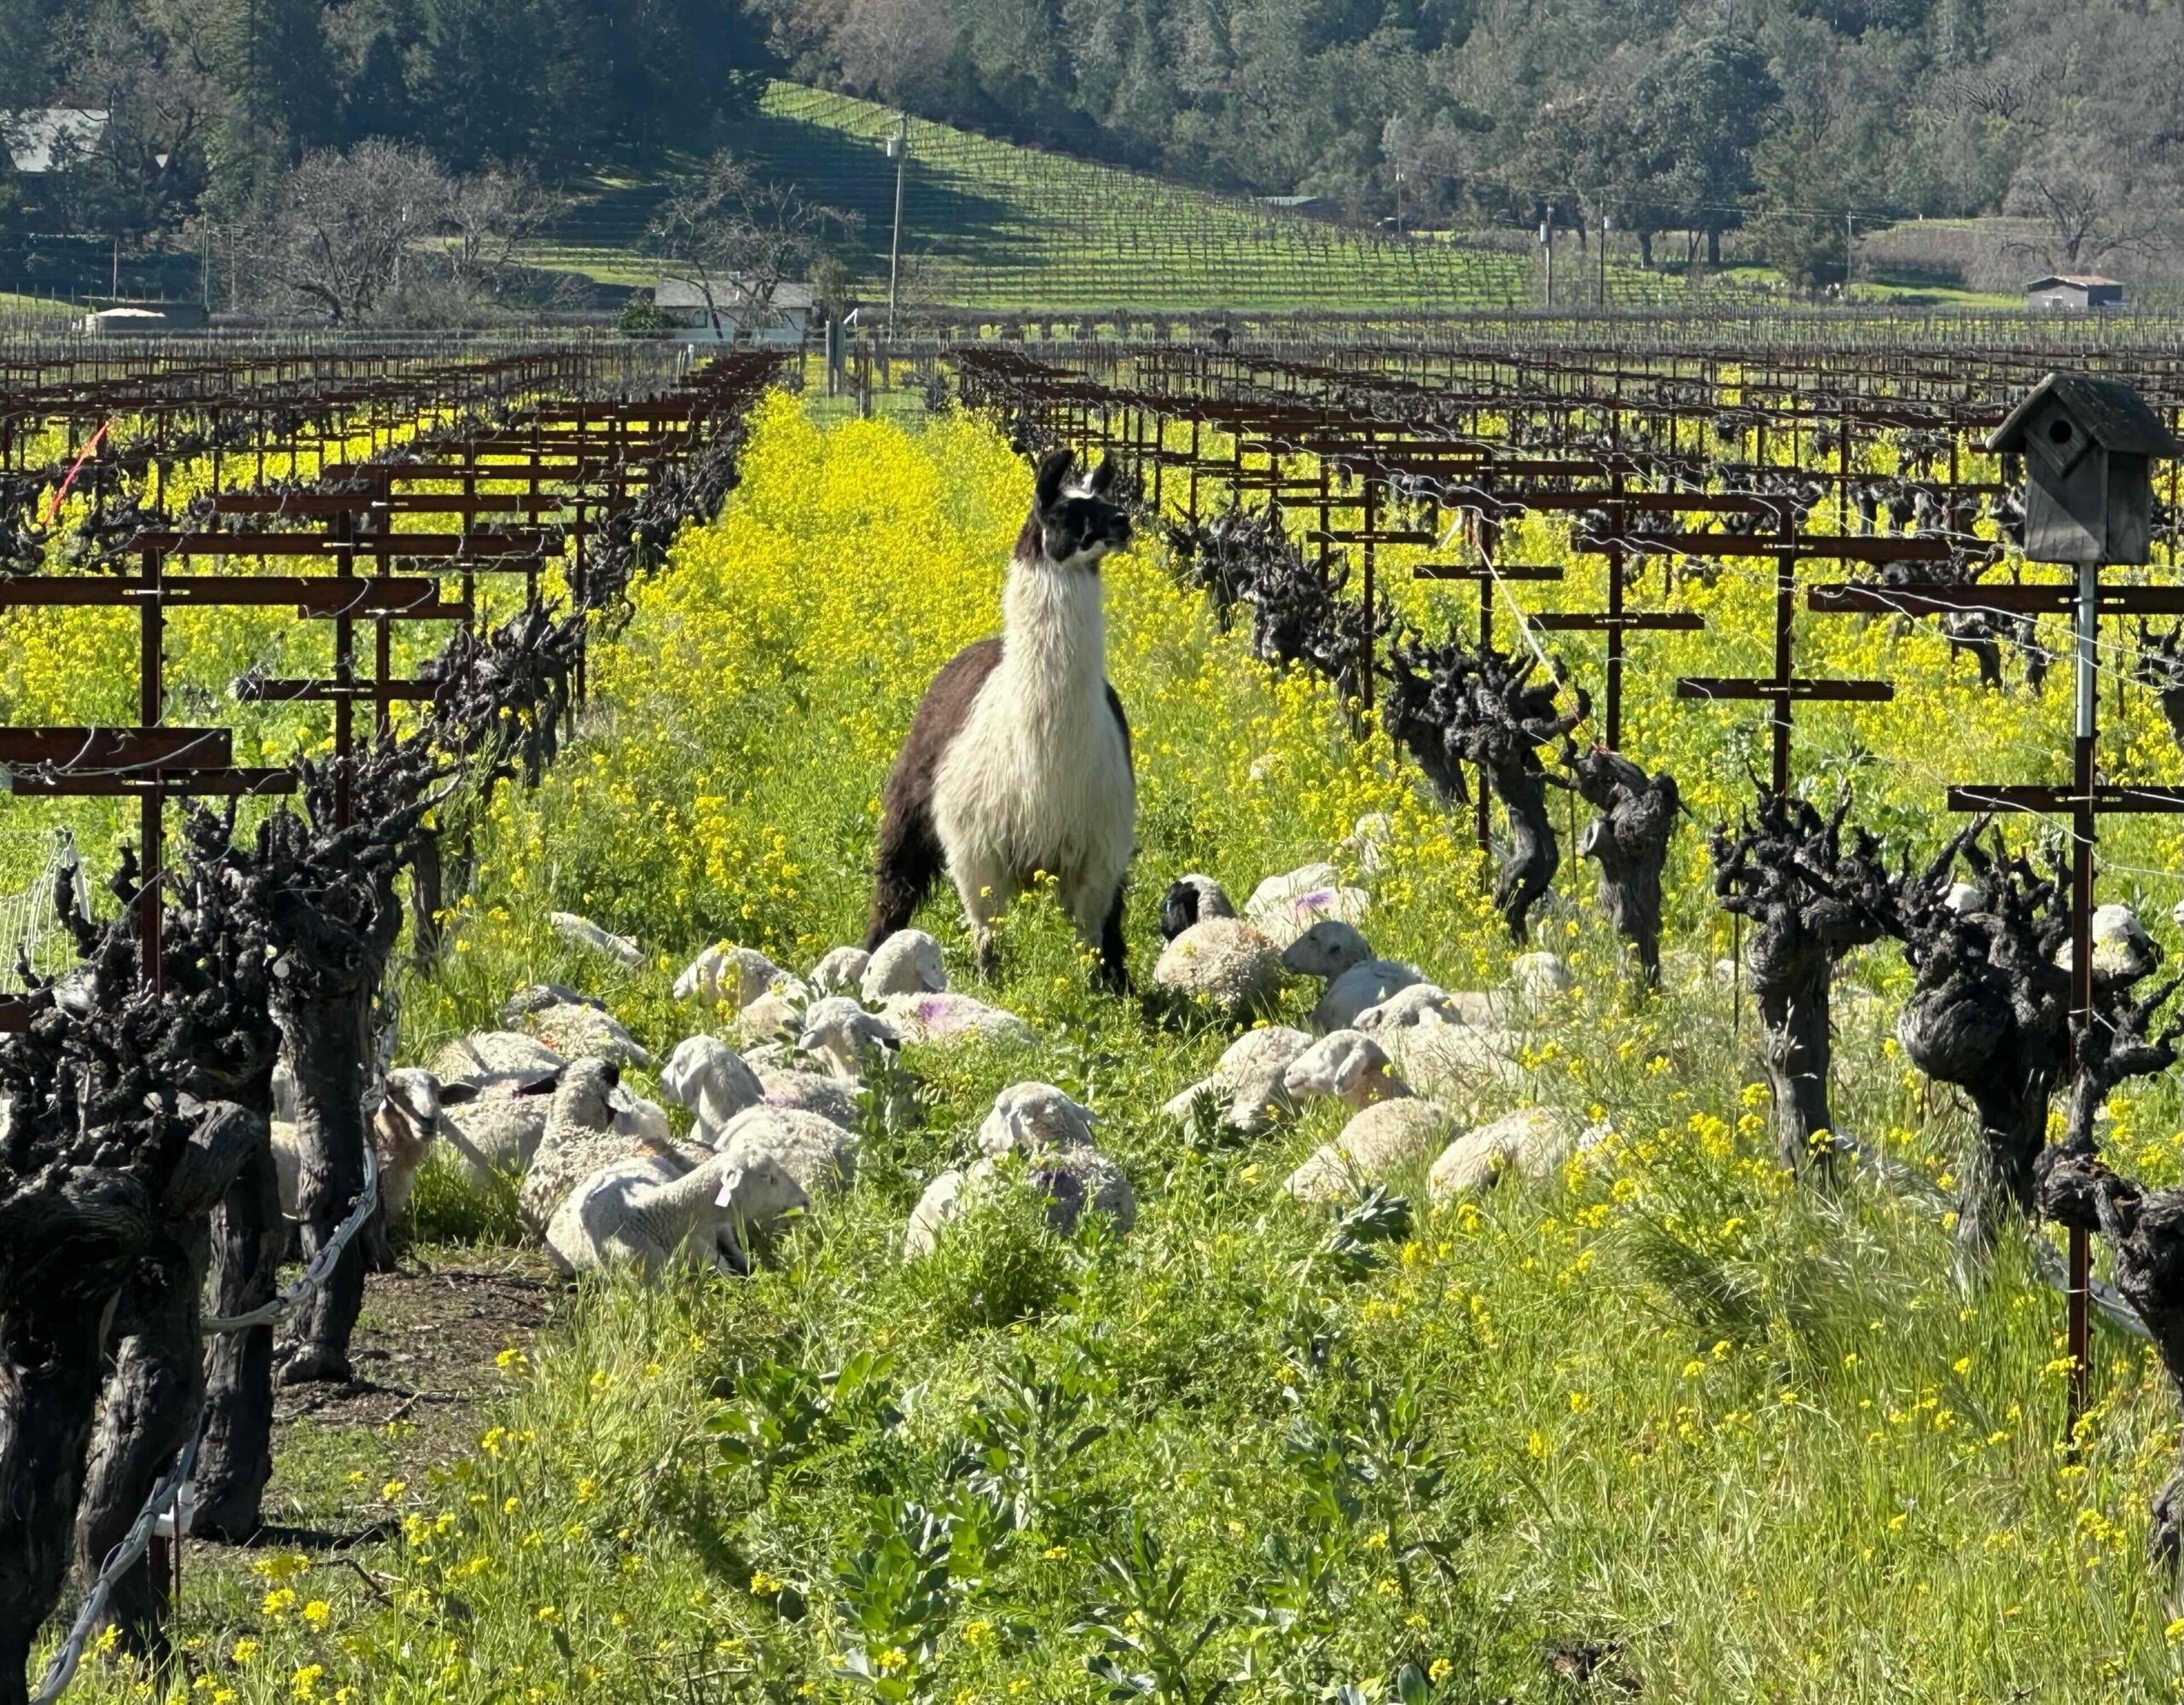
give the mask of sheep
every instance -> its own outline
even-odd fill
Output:
[[[1414,1024],[1381,1028],[1375,1036],[1403,1078],[1420,1093],[1454,1101],[1490,1089],[1516,1091],[1524,1085],[1524,1072],[1514,1058],[1521,1045],[1507,1033],[1467,1025],[1449,1025],[1429,1018]]]
[[[958,993],[890,996],[882,1004],[884,1015],[895,1026],[903,1044],[948,1045],[969,1040],[985,1040],[996,1045],[1031,1045],[1037,1039],[1029,1025],[1019,1015]]]
[[[990,977],[996,966],[993,927],[1008,904],[1043,870],[1057,877],[1061,901],[1083,940],[1098,943],[1102,980],[1118,988],[1127,983],[1122,898],[1135,839],[1136,794],[1128,721],[1119,698],[1106,678],[1101,561],[1130,541],[1127,513],[1107,498],[1114,465],[1107,462],[1080,489],[1069,487],[1072,454],[1064,449],[1041,461],[1030,515],[1018,538],[1003,594],[1003,635],[968,646],[944,668],[926,695],[886,785],[866,949],[871,951],[906,925],[944,868],[955,886],[974,938],[978,972]]]
[[[1152,980],[1157,986],[1209,1006],[1232,1021],[1241,1020],[1274,998],[1282,981],[1281,959],[1273,942],[1254,927],[1233,918],[1211,917],[1192,925],[1169,942],[1156,963]]]
[[[717,1145],[719,1153],[733,1155],[767,1154],[774,1157],[807,1193],[816,1194],[823,1187],[853,1183],[858,1156],[858,1142],[855,1134],[814,1114],[761,1105],[740,1113],[720,1131]]]
[[[642,969],[646,957],[641,946],[631,937],[613,934],[578,915],[557,911],[549,913],[549,924],[564,939],[601,954],[631,969]]]
[[[1022,1162],[1025,1183],[1047,1197],[1047,1225],[1061,1236],[1072,1235],[1086,1211],[1107,1214],[1120,1234],[1134,1229],[1136,1206],[1134,1190],[1119,1167],[1092,1145],[1089,1131],[1095,1115],[1052,1085],[1034,1082],[1014,1085],[999,1095],[977,1136],[979,1155],[967,1168],[945,1171],[932,1180],[914,1209],[904,1236],[903,1256],[913,1260],[932,1251],[944,1226],[964,1213],[1004,1177],[1004,1167],[1013,1158]]]
[[[1234,919],[1236,914],[1232,902],[1224,890],[1210,877],[1192,872],[1175,880],[1164,896],[1160,909],[1161,931],[1164,941],[1171,941],[1195,924],[1211,918]]]
[[[743,1007],[735,1018],[735,1032],[739,1043],[747,1047],[759,1046],[792,1033],[800,1025],[802,989],[800,984],[795,990],[784,987],[771,988]]]
[[[1395,830],[1391,818],[1386,813],[1373,812],[1357,818],[1351,835],[1341,843],[1341,850],[1352,856],[1360,872],[1368,878],[1380,875],[1391,860]]]
[[[527,1167],[519,1195],[519,1212],[527,1231],[540,1237],[556,1209],[578,1183],[601,1167],[641,1153],[678,1154],[692,1167],[702,1162],[706,1151],[649,1134],[634,1135],[617,1126],[617,1114],[632,1110],[634,1099],[619,1084],[619,1068],[603,1059],[586,1058],[570,1062],[554,1089],[543,1138]]]
[[[653,1059],[622,1024],[604,1010],[589,1004],[563,1002],[540,1008],[523,1015],[522,1029],[542,1040],[565,1059],[589,1056],[609,1059],[619,1066],[650,1069]]]
[[[786,974],[766,956],[752,949],[719,943],[706,948],[678,976],[671,991],[676,1000],[696,1000],[708,1008],[724,1004],[739,1010],[787,978]]]
[[[848,997],[830,997],[815,1003],[804,1012],[798,1050],[820,1061],[832,1076],[842,1082],[861,1083],[866,1072],[876,1060],[899,1049],[903,1037],[896,1023],[870,1013]]]
[[[2103,986],[2129,983],[2148,977],[2159,965],[2164,956],[2129,905],[2110,903],[2095,908],[2091,921],[2092,957],[2094,979]],[[2074,944],[2066,939],[2053,955],[2055,968],[2066,971],[2072,969]]]
[[[1560,1108],[1531,1107],[1513,1111],[1450,1141],[1429,1170],[1427,1185],[1430,1200],[1441,1204],[1495,1183],[1505,1171],[1534,1180],[1548,1178],[1575,1147],[1589,1146],[1605,1132],[1602,1126],[1582,1132],[1577,1117]]]
[[[1529,1004],[1546,1004],[1575,987],[1575,980],[1565,962],[1556,953],[1536,951],[1518,955],[1512,963],[1510,983]]]
[[[475,1033],[444,1045],[431,1061],[429,1068],[442,1085],[468,1085],[482,1089],[497,1085],[534,1080],[559,1070],[566,1062],[566,1057],[532,1036],[513,1031]]]
[[[741,1163],[721,1155],[692,1168],[669,1155],[639,1155],[606,1165],[584,1176],[555,1209],[544,1229],[543,1243],[557,1269],[571,1275],[618,1266],[633,1266],[643,1279],[654,1279],[671,1266],[684,1262],[728,1272],[747,1273],[751,1265],[731,1208],[723,1208],[721,1198],[734,1190],[723,1180],[741,1174]]]
[[[872,951],[859,985],[863,1001],[875,1004],[889,995],[941,992],[948,985],[938,942],[926,932],[913,929],[897,929]]]
[[[1404,985],[1384,999],[1359,1014],[1350,1027],[1368,1036],[1380,1036],[1381,1033],[1426,1022],[1462,1024],[1474,1022],[1471,1014],[1479,1009],[1466,1007],[1461,996],[1452,995],[1431,982],[1420,981]]]
[[[1361,1185],[1383,1182],[1406,1167],[1424,1161],[1444,1145],[1452,1120],[1449,1112],[1438,1103],[1415,1097],[1378,1102],[1355,1114],[1335,1139],[1321,1146],[1286,1178],[1284,1188],[1293,1198],[1308,1202],[1334,1202],[1356,1193]]]
[[[826,1074],[783,1068],[760,1067],[758,1072],[765,1104],[780,1109],[807,1112],[853,1132],[863,1124],[860,1086]]]
[[[443,1100],[452,1105],[468,1097],[464,1086],[444,1087],[431,1072],[414,1068],[395,1070],[386,1076],[384,1097],[369,1126],[379,1177],[378,1193],[386,1223],[393,1223],[405,1213],[417,1174],[444,1125]],[[293,1122],[276,1119],[272,1126],[277,1185],[282,1214],[292,1220],[298,1217],[300,1157],[295,1144]]]
[[[1313,1010],[1310,1021],[1313,1029],[1322,1035],[1336,1030],[1355,1027],[1362,1014],[1383,1004],[1402,989],[1426,981],[1417,969],[1400,962],[1375,959],[1350,968],[1329,984]]]
[[[1257,1135],[1279,1117],[1295,1111],[1295,1102],[1283,1083],[1287,1066],[1312,1045],[1312,1038],[1301,1030],[1279,1026],[1252,1029],[1238,1039],[1222,1056],[1211,1075],[1172,1098],[1162,1109],[1167,1116],[1180,1122],[1191,1120],[1200,1097],[1210,1097],[1221,1106],[1221,1122],[1247,1135]]]
[[[1370,910],[1370,897],[1363,890],[1342,885],[1338,870],[1332,864],[1319,862],[1261,882],[1245,906],[1244,917],[1280,947],[1286,947],[1320,919],[1331,917],[1355,924]]]
[[[765,1100],[765,1089],[757,1074],[730,1048],[712,1036],[697,1034],[677,1045],[659,1079],[661,1092],[669,1101],[693,1113],[694,1136],[709,1147],[717,1146],[717,1133],[735,1115]]]
[[[1284,1073],[1283,1084],[1289,1094],[1298,1101],[1315,1095],[1339,1098],[1356,1110],[1381,1101],[1403,1098],[1413,1093],[1407,1084],[1391,1070],[1389,1056],[1378,1043],[1355,1029],[1343,1029],[1325,1035],[1292,1061]]]
[[[523,1018],[551,1007],[567,1004],[588,1006],[604,1013],[608,1010],[604,1001],[560,984],[549,982],[526,985],[504,1000],[501,1010],[502,1022],[513,1028],[520,1028]]]
[[[980,1154],[992,1158],[1014,1149],[1028,1153],[1058,1148],[1090,1146],[1096,1115],[1059,1089],[1045,1083],[1028,1082],[1011,1085],[999,1094],[979,1130],[975,1142]]]
[[[1293,975],[1314,976],[1330,983],[1353,968],[1373,961],[1376,957],[1365,937],[1350,923],[1333,918],[1319,920],[1284,949],[1281,957],[1283,968]]]
[[[808,980],[814,992],[820,996],[850,995],[859,992],[872,956],[861,949],[845,946],[834,948],[813,967]]]

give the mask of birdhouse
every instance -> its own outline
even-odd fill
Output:
[[[1989,451],[2023,457],[2027,475],[2024,554],[2029,560],[2078,564],[2129,565],[2147,562],[2152,535],[2152,460],[2184,456],[2184,450],[2133,387],[2118,381],[2056,372],[2035,387],[1985,443]]]

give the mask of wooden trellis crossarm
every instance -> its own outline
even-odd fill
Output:
[[[297,532],[142,532],[131,540],[129,548],[171,556],[382,556],[392,559],[421,557],[462,559],[531,556],[559,545],[560,538],[534,529],[450,534],[429,533],[368,533],[338,538]]]
[[[152,771],[165,766],[204,770],[229,766],[233,758],[231,730],[221,728],[156,726],[141,727],[48,726],[44,727],[0,727],[0,765],[46,767],[62,771]]]
[[[1504,564],[1490,566],[1482,564],[1423,563],[1414,566],[1413,579],[1426,580],[1481,582],[1505,581],[1518,582],[1558,582],[1565,578],[1565,570],[1558,564]]]
[[[2067,614],[2076,607],[2076,587],[2065,583],[1972,585],[1913,583],[1888,586],[1846,583],[1814,585],[1809,589],[1809,608],[1816,613],[1924,614],[1949,610],[1986,610],[2018,614]],[[2184,586],[2103,586],[2100,594],[2100,613],[2105,615],[2184,615]]]
[[[2095,813],[2184,813],[2184,787],[2094,786],[2088,794],[2059,786],[1998,784],[1949,788],[1947,796],[1948,810],[1961,812],[2059,812],[2089,806]]]
[[[429,701],[434,697],[439,684],[427,680],[391,680],[374,682],[343,682],[302,678],[245,678],[232,684],[233,695],[241,701],[265,703],[308,701],[372,703],[386,701]]]
[[[299,785],[296,771],[279,767],[207,767],[200,768],[164,768],[114,775],[83,775],[22,769],[5,771],[9,792],[17,796],[55,797],[92,797],[184,794],[231,796],[293,794]]]
[[[1616,614],[1589,612],[1542,612],[1526,618],[1533,626],[1544,631],[1694,631],[1705,629],[1705,619],[1696,613],[1684,612]]]
[[[1809,701],[1888,702],[1895,697],[1894,684],[1882,681],[1795,678],[1784,682],[1754,678],[1692,677],[1676,680],[1676,697],[1686,700],[1712,700]]]
[[[304,620],[344,616],[423,620],[468,620],[472,608],[468,603],[442,602],[438,580],[422,577],[369,577],[270,575],[165,576],[155,584],[133,579],[66,576],[27,576],[0,580],[0,608],[138,608],[150,602],[179,607],[293,607]]]

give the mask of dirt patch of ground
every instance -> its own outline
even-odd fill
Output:
[[[349,1385],[282,1388],[276,1393],[274,1479],[266,1496],[264,1519],[276,1528],[339,1533],[365,1531],[405,1499],[386,1493],[395,1483],[421,1489],[430,1470],[473,1447],[485,1424],[479,1413],[504,1387],[498,1357],[550,1327],[569,1290],[541,1252],[532,1249],[427,1247],[405,1252],[399,1272],[370,1277],[351,1355],[358,1378]]]

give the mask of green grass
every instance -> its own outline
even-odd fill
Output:
[[[1717,988],[1643,1000],[1622,984],[1594,908],[1563,899],[1543,922],[1583,987],[1535,1021],[1526,1085],[1476,1109],[1536,1101],[1598,1111],[1618,1138],[1552,1178],[1433,1207],[1415,1173],[1394,1178],[1409,1223],[1350,1229],[1287,1200],[1279,1180],[1341,1122],[1331,1106],[1251,1143],[1196,1141],[1157,1113],[1229,1039],[1220,1026],[1088,992],[1077,945],[1043,899],[1011,916],[995,999],[1025,1015],[1043,1039],[1025,1055],[909,1053],[920,1116],[869,1126],[857,1187],[818,1206],[749,1281],[586,1282],[563,1330],[535,1341],[474,1448],[389,1497],[407,1537],[354,1555],[276,1562],[298,1601],[269,1609],[266,1575],[197,1558],[183,1632],[214,1701],[832,1700],[1388,1700],[1408,1671],[1433,1702],[2069,1702],[2173,1698],[2180,1679],[2166,1590],[2143,1562],[2146,1501],[2175,1458],[2176,1399],[2140,1348],[2103,1337],[2092,1419],[2077,1452],[2059,1449],[2060,1306],[2013,1239],[1979,1285],[1956,1287],[1949,1231],[1926,1204],[1855,1179],[1832,1191],[1795,1184],[1773,1162],[1751,1030]],[[491,1015],[508,988],[545,975],[589,981],[658,1050],[702,1021],[668,998],[675,966],[723,932],[800,968],[857,928],[879,777],[934,660],[986,625],[1027,480],[983,428],[853,422],[822,433],[781,404],[764,414],[728,516],[687,535],[599,668],[597,713],[537,795],[512,800],[479,839],[485,876],[448,975],[406,992],[410,1048]],[[1359,808],[1396,812],[1394,862],[1374,878],[1373,942],[1458,987],[1497,981],[1511,951],[1487,920],[1466,835],[1309,682],[1273,678],[1171,585],[1150,550],[1110,565],[1111,668],[1135,719],[1141,796],[1130,938],[1141,977],[1165,877],[1204,868],[1235,891],[1334,845]],[[1007,1196],[916,1265],[897,1259],[903,1222],[926,1178],[957,1160],[999,1088],[1044,1079],[1089,1102],[1140,1196],[1135,1233],[1058,1240]],[[1966,1126],[1891,1057],[1885,1008],[1861,997],[1839,1012],[1838,1118],[1942,1174]],[[581,909],[656,950],[645,969],[603,975],[545,929],[549,906]],[[1720,947],[1701,894],[1671,898],[1678,943]],[[966,944],[950,906],[927,916],[961,978]],[[83,1696],[125,1697],[125,1673],[100,1668]],[[1154,1679],[1118,1696],[1088,1664]],[[1879,953],[1852,968],[1861,985],[1891,975]]]

